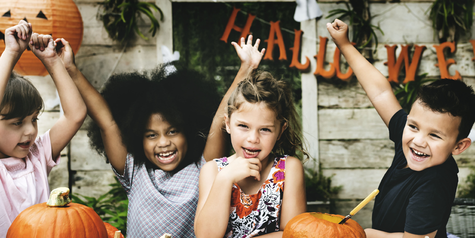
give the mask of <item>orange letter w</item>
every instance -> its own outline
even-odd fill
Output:
[[[415,80],[415,75],[420,62],[421,56],[426,47],[422,46],[414,45],[415,50],[412,59],[412,61],[409,66],[409,57],[408,53],[409,45],[403,45],[400,53],[396,63],[395,62],[395,52],[397,48],[397,45],[390,46],[385,44],[387,51],[388,57],[388,61],[383,64],[388,65],[388,81],[392,82],[399,83],[398,77],[403,62],[404,60],[406,75],[403,84],[407,83]]]

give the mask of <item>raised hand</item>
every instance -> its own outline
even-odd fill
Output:
[[[234,184],[248,177],[253,177],[260,182],[260,172],[262,165],[259,159],[255,158],[247,158],[237,157],[232,160],[229,165],[224,168],[220,173],[223,173],[231,179]]]
[[[28,47],[29,40],[32,32],[32,25],[23,20],[21,20],[18,25],[6,29],[5,34],[5,51],[8,51],[14,53],[22,54],[24,50]]]
[[[260,41],[261,40],[257,39],[253,47],[252,43],[252,39],[254,38],[250,34],[246,43],[244,38],[241,38],[240,45],[235,42],[231,42],[231,43],[234,47],[235,48],[238,55],[241,60],[241,67],[249,67],[253,69],[257,68],[265,52],[265,51],[264,47],[260,52],[258,48]]]
[[[69,71],[76,67],[75,62],[74,53],[68,41],[67,41],[63,38],[59,39],[56,39],[55,41],[57,45],[56,50],[59,57],[60,57],[64,64],[69,73]],[[59,46],[63,46],[64,47],[59,47]]]
[[[50,64],[59,59],[58,55],[56,51],[56,43],[53,39],[51,35],[41,35],[37,33],[33,33],[30,40],[30,48],[35,55],[41,60],[46,67],[50,66]]]
[[[348,25],[342,21],[337,19],[332,23],[327,23],[327,29],[329,32],[333,40],[337,46],[344,44],[351,43],[349,42],[348,33]]]

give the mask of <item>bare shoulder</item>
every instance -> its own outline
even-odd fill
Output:
[[[286,178],[298,178],[303,177],[303,173],[304,173],[302,162],[297,158],[292,156],[287,156],[285,164]]]
[[[211,161],[206,162],[203,166],[200,171],[200,177],[215,177],[218,172],[218,170],[217,163],[213,160],[209,160]]]
[[[209,160],[211,161],[207,161],[203,166],[201,169],[201,171],[205,171],[206,169],[206,171],[211,170],[217,170],[217,163],[213,160]]]
[[[287,156],[286,160],[286,166],[285,164],[286,169],[295,169],[299,170],[304,168],[303,167],[302,163],[298,158],[291,156]]]

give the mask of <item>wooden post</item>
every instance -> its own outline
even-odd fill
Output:
[[[163,63],[162,51],[161,49],[162,45],[166,46],[173,53],[173,37],[172,6],[172,2],[169,0],[155,0],[155,4],[161,9],[164,15],[164,21],[160,23],[160,27],[156,35],[157,35],[156,39],[157,61],[158,64]],[[155,16],[159,19],[159,13],[155,12]]]
[[[310,152],[311,160],[306,163],[306,167],[313,169],[319,169],[319,149],[318,118],[318,88],[316,76],[312,73],[316,70],[316,63],[314,57],[311,57],[310,69],[306,72],[302,72],[301,76],[302,86],[302,122],[304,137],[306,141],[309,154]],[[304,32],[302,40],[301,57],[301,61],[306,61],[305,56],[310,55],[315,55],[317,52],[317,35],[316,20],[314,19],[301,22],[301,30]]]

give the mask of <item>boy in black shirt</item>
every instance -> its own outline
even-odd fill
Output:
[[[375,108],[389,129],[390,133],[390,138],[395,144],[395,155],[392,163],[382,180],[379,187],[380,193],[376,198],[373,213],[373,228],[365,230],[367,237],[428,237],[432,238],[447,237],[445,228],[448,220],[458,181],[458,168],[452,156],[460,154],[470,146],[471,140],[467,137],[475,120],[475,95],[472,89],[460,81],[450,80],[438,80],[427,86],[423,86],[408,115],[401,108],[387,79],[355,49],[348,39],[348,26],[340,20],[336,20],[332,23],[328,23],[327,28],[336,44],[347,60]]]

